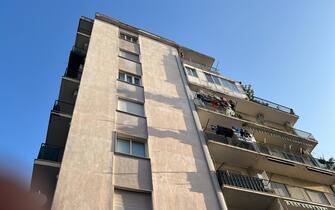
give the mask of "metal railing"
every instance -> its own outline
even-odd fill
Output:
[[[223,188],[225,185],[237,187],[251,190],[261,192],[278,195],[284,197],[291,198],[303,201],[311,202],[320,204],[327,205],[335,206],[335,195],[330,193],[315,191],[296,186],[275,182],[269,180],[243,175],[228,171],[224,170],[218,170],[217,175],[219,183]],[[312,192],[317,195],[311,195],[307,192]]]
[[[57,100],[56,100],[53,107],[53,111],[58,113],[62,113],[72,115],[74,107],[74,104],[68,102]]]
[[[225,115],[229,117],[233,117],[241,119],[242,113],[240,113],[235,111],[234,110],[235,114],[229,114],[232,112],[227,112],[227,110],[219,107],[214,107],[209,103],[204,102],[199,99],[195,98],[194,101],[195,105],[199,107],[205,108],[205,109],[217,112]],[[271,129],[273,129],[279,132],[286,132],[302,138],[304,138],[313,141],[317,142],[316,141],[314,137],[311,133],[294,128],[292,128],[289,130],[281,131],[283,130],[279,130],[276,128],[272,128],[271,126]],[[257,125],[258,124],[252,121],[243,119],[243,120],[251,122]]]
[[[62,161],[63,153],[63,148],[61,147],[50,145],[43,143],[42,142],[40,149],[37,159],[47,160],[56,162],[60,162]]]
[[[220,71],[220,70],[214,67],[210,66],[209,66],[195,62],[188,59],[182,59],[183,63],[185,63],[191,66],[201,69],[214,72],[215,73],[219,73]]]
[[[239,187],[256,191],[264,192],[268,192],[265,187],[262,179],[257,178],[255,177],[251,177],[235,173],[232,173],[228,171],[223,170],[219,170],[218,172],[217,170],[217,174],[220,185],[228,185],[232,186]]]
[[[295,115],[295,114],[292,108],[287,107],[270,101],[257,97],[254,97],[250,100],[252,101],[260,104],[266,106],[279,110],[283,112],[284,112]]]
[[[330,170],[335,171],[335,167],[330,167],[325,164],[321,164],[317,158],[315,158],[311,155],[302,155],[282,150],[276,149],[273,148],[263,144],[255,142],[248,142],[243,140],[239,140],[223,136],[207,130],[204,132],[207,140],[212,140],[229,145],[234,146],[256,152],[280,158],[299,163],[302,163],[310,166],[315,167],[322,169]],[[276,150],[276,152],[273,151]]]
[[[232,138],[226,137],[225,136],[216,134],[212,132],[205,131],[206,139],[209,140],[213,140],[226,144],[234,146],[245,149],[253,151],[256,151],[255,147],[253,143],[241,140],[237,140]]]
[[[68,68],[67,67],[64,75],[66,77],[67,77],[77,80],[79,80],[80,82],[82,74],[82,70],[80,69],[75,70]]]

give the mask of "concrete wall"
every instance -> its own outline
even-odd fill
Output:
[[[112,151],[112,138],[115,122],[116,96],[116,86],[118,66],[114,64],[118,64],[118,28],[110,24],[95,19],[88,52],[86,59],[84,70],[68,137],[53,204],[53,210],[71,210],[78,209],[82,210],[101,209],[112,209],[113,190],[112,179],[113,152]]]
[[[133,62],[123,58],[120,58],[118,62],[119,62],[119,66],[118,64],[119,69],[136,75],[142,75],[141,64]]]
[[[142,36],[140,36],[141,60],[143,72],[143,84],[145,92],[145,109],[147,118],[148,130],[148,138],[149,156],[151,160],[153,190],[152,194],[153,198],[153,205],[154,209],[164,210],[173,209],[209,209],[214,210],[219,208],[217,196],[214,191],[205,158],[201,148],[202,147],[196,129],[178,68],[176,57],[178,54],[176,49]]]
[[[114,155],[114,184],[119,187],[123,187],[127,188],[143,190],[152,190],[150,161],[149,159],[133,157],[124,155]]]
[[[125,82],[119,81],[117,81],[117,95],[125,98],[129,98],[138,102],[144,103],[144,96],[143,87],[133,85]]]

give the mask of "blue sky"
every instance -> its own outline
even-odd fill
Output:
[[[161,1],[156,0],[148,1],[44,1],[40,0],[32,1],[1,0],[0,5],[1,32],[0,37],[1,87],[0,122],[0,164],[16,172],[29,183],[34,159],[38,152],[40,144],[45,140],[50,111],[59,91],[60,79],[64,72],[70,49],[73,44],[79,16],[94,17],[95,12],[100,12],[173,40],[185,46],[215,57],[221,72],[226,76],[253,85],[257,96],[294,108],[300,119],[296,125],[297,128],[312,132],[320,142],[315,152],[316,156],[325,155],[325,157],[335,156],[335,139],[330,131],[334,131],[335,119],[335,100],[334,96],[335,82],[335,0],[283,0],[279,1],[259,0],[229,0],[183,1],[179,0]]]

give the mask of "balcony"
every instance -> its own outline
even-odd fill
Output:
[[[37,159],[40,160],[44,160],[56,162],[60,162],[62,161],[63,153],[63,148],[61,147],[50,145],[42,143],[40,149]]]
[[[210,66],[206,66],[206,65],[195,62],[190,59],[182,59],[183,63],[187,64],[196,68],[202,69],[203,70],[210,71],[214,73],[219,74],[220,70],[214,67]]]
[[[206,128],[209,124],[214,125],[223,125],[231,127],[242,127],[246,129],[251,130],[254,135],[256,139],[267,139],[268,142],[279,146],[284,146],[288,141],[294,147],[298,149],[302,148],[303,149],[310,152],[315,146],[317,143],[312,134],[293,128],[290,130],[285,131],[276,128],[263,125],[241,117],[243,115],[239,112],[219,106],[215,106],[211,103],[195,98],[194,102],[197,108],[200,121],[203,127]]]
[[[295,114],[292,108],[291,108],[281,105],[278,104],[261,98],[257,97],[253,97],[253,99],[251,101],[261,104],[265,106],[267,106],[280,111],[294,115],[295,115]]]
[[[206,77],[198,71],[198,77],[187,75],[188,82],[192,90],[196,92],[196,96],[203,91],[203,95],[206,95],[215,97],[223,97],[228,100],[232,100],[236,104],[235,109],[244,118],[254,122],[258,122],[258,120],[262,120],[262,124],[280,129],[285,129],[285,125],[294,125],[297,121],[299,117],[295,115],[293,109],[284,106],[262,99],[255,97],[255,100],[249,100],[246,94],[242,89],[241,85],[235,82],[234,88],[230,88],[229,82],[224,83],[221,81],[226,81],[226,79],[221,79],[215,83],[208,82]],[[260,115],[263,118],[259,118]],[[220,84],[216,83],[220,82]]]
[[[276,199],[284,200],[293,203],[299,203],[306,206],[313,206],[313,209],[328,209],[326,208],[335,209],[330,206],[335,206],[335,195],[330,193],[319,192],[305,189],[300,187],[274,182],[264,179],[239,174],[223,170],[217,171],[217,176],[229,207],[236,208],[266,210],[270,209]],[[288,207],[289,210],[296,208]]]
[[[61,113],[65,114],[72,115],[74,107],[74,104],[68,102],[57,100],[56,100],[53,107],[53,111],[57,113]]]
[[[267,145],[254,142],[249,142],[243,139],[238,139],[234,136],[233,138],[223,136],[209,131],[205,131],[208,147],[212,157],[218,169],[223,163],[225,163],[238,166],[243,168],[247,168],[251,167],[260,170],[265,170],[274,173],[306,180],[312,182],[322,183],[329,186],[335,182],[335,172],[325,168],[320,165],[317,160],[310,155],[301,155],[277,148],[270,147]]]

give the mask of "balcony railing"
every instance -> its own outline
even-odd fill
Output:
[[[187,64],[194,67],[205,70],[211,71],[215,73],[219,73],[220,71],[220,70],[214,67],[205,65],[203,64],[197,63],[188,59],[182,59],[183,63]]]
[[[57,100],[56,100],[53,107],[53,111],[59,113],[67,114],[72,115],[74,107],[74,104],[68,102]]]
[[[237,187],[255,191],[267,193],[289,198],[296,199],[304,201],[327,205],[335,206],[335,194],[321,192],[310,190],[296,186],[274,182],[264,179],[259,179],[261,178],[247,176],[231,172],[224,170],[218,170],[217,173],[218,181],[223,188],[225,185]]]
[[[199,99],[195,98],[194,101],[195,105],[199,107],[205,108],[205,109],[217,112],[225,115],[229,117],[234,117],[240,119],[241,119],[242,114],[238,112],[234,111],[236,112],[233,114],[225,109],[217,107],[213,107],[211,103],[206,102],[202,101]],[[270,128],[281,132],[287,132],[296,136],[306,139],[316,142],[316,141],[311,133],[303,131],[298,129],[292,128],[290,130],[284,131],[279,130],[275,128]],[[243,119],[243,120],[248,121],[255,124],[257,123],[247,120]]]
[[[267,191],[264,185],[263,180],[259,179],[260,178],[246,176],[222,170],[217,171],[217,173],[220,185],[228,185],[232,186],[239,187],[256,191],[264,192],[268,192]]]
[[[63,155],[63,148],[42,143],[40,149],[37,160],[38,159],[45,160],[56,162],[61,162]]]
[[[269,147],[266,145],[254,142],[249,142],[241,140],[237,140],[232,138],[226,137],[222,135],[219,135],[213,132],[207,131],[205,131],[206,139],[208,140],[212,140],[229,145],[234,146],[252,151],[255,151],[263,154],[270,155],[280,158],[299,163],[302,163],[310,166],[315,167],[322,169],[330,170],[335,171],[335,167],[330,167],[325,164],[321,164],[317,159],[310,155],[303,155],[297,154],[282,150],[276,149]]]
[[[295,114],[292,108],[291,108],[281,105],[278,104],[261,98],[257,97],[252,97],[254,98],[250,100],[257,103],[258,103],[262,105],[270,107],[281,111],[284,112],[294,115],[295,115]]]
[[[79,69],[75,70],[67,68],[65,72],[64,76],[67,77],[77,80],[79,80],[80,82],[82,74],[82,69]]]
[[[250,142],[238,140],[223,136],[224,135],[219,135],[211,132],[207,132],[206,130],[205,134],[207,139],[210,140],[210,139],[215,140],[222,143],[238,147],[245,149],[251,150],[252,151],[256,151],[254,144],[253,144]]]

